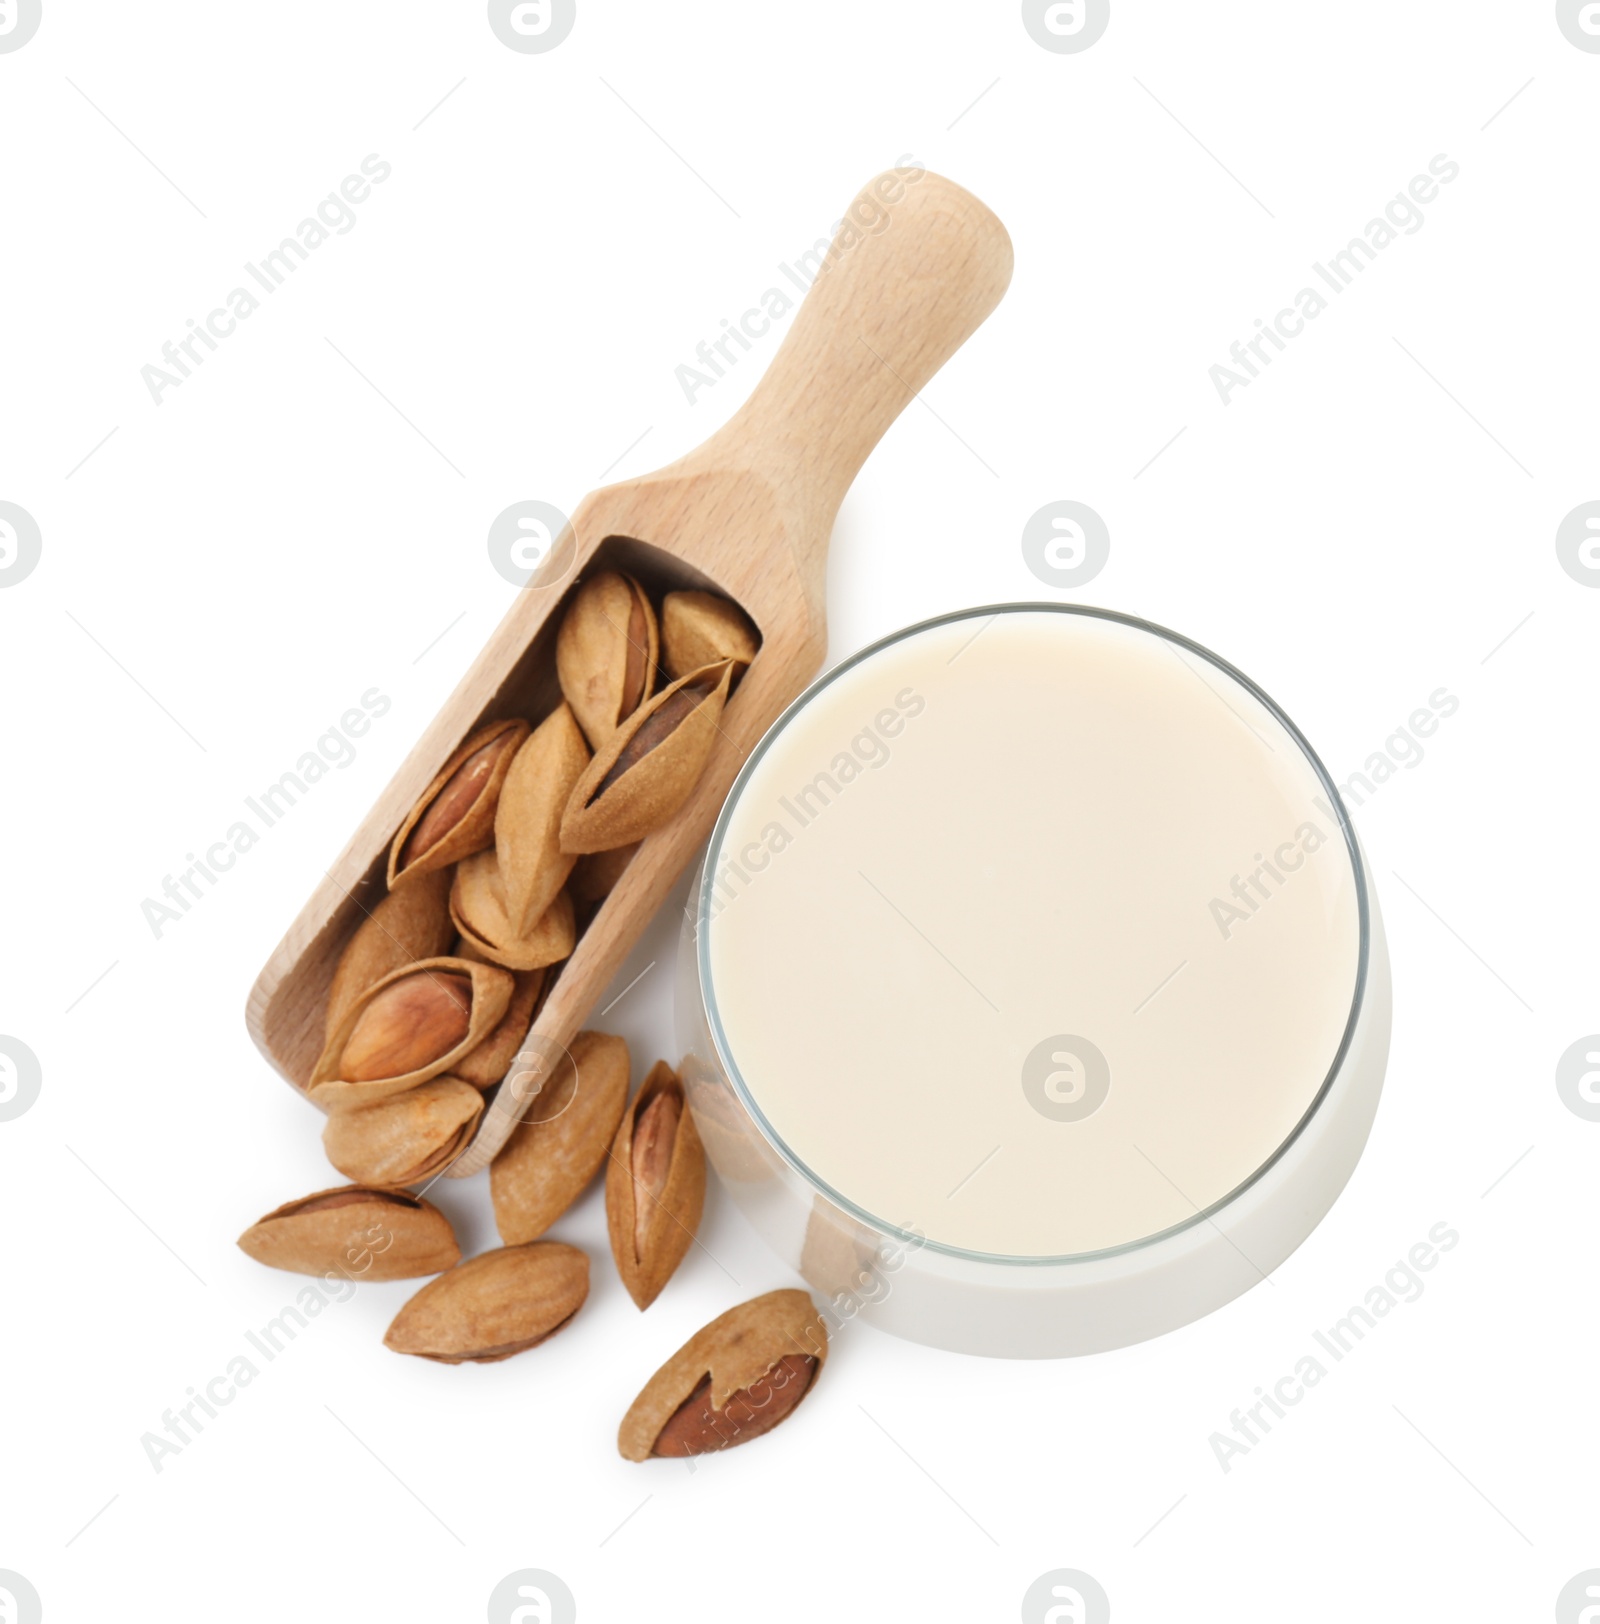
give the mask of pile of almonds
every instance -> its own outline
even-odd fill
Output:
[[[585,1030],[552,1069],[511,1074],[562,964],[643,839],[682,807],[709,757],[725,702],[757,651],[755,630],[734,603],[697,591],[667,593],[659,612],[636,579],[610,570],[583,580],[564,609],[555,647],[562,702],[536,726],[515,716],[486,723],[459,747],[398,829],[389,852],[386,893],[351,936],[331,980],[323,1046],[307,1093],[327,1115],[324,1150],[350,1184],[287,1203],[256,1222],[238,1242],[258,1262],[303,1273],[392,1280],[435,1275],[399,1312],[384,1338],[390,1349],[449,1364],[497,1362],[532,1348],[566,1326],[588,1298],[589,1257],[545,1235],[607,1165],[605,1201],[611,1251],[624,1286],[641,1311],[659,1295],[692,1244],[705,1197],[705,1156],[676,1071],[658,1062],[629,1102],[630,1056],[621,1037]],[[827,1332],[805,1292],[780,1290],[731,1310],[696,1334],[647,1384],[624,1419],[618,1445],[627,1459],[698,1454],[762,1435],[794,1409],[826,1357]],[[437,1178],[470,1143],[493,1089],[543,1083],[489,1171],[500,1248],[463,1261],[449,1220],[410,1188]]]

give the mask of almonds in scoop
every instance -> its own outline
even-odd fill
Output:
[[[588,853],[625,845],[643,838],[675,814],[692,793],[714,745],[735,669],[732,661],[701,668],[679,679],[636,711],[598,751],[574,788],[561,821],[561,848],[570,853]]]
[[[645,1080],[618,1127],[607,1172],[606,1209],[611,1249],[625,1287],[641,1311],[653,1302],[686,1254],[702,1215],[706,1177],[704,1153],[694,1122],[686,1109],[682,1081],[669,1065],[659,1061]]]
[[[541,997],[550,979],[550,970],[541,968],[530,971],[514,972],[515,983],[512,997],[498,1026],[475,1048],[453,1066],[453,1075],[481,1090],[488,1090],[502,1082],[530,1029]],[[456,956],[487,963],[470,944],[461,938],[454,949]]]
[[[578,859],[570,877],[568,888],[577,906],[581,907],[597,905],[608,896],[639,849],[638,842],[587,855]]]
[[[546,913],[568,878],[577,857],[562,851],[559,836],[562,813],[573,788],[589,762],[591,754],[569,704],[563,703],[538,726],[519,749],[501,788],[494,826],[497,867],[506,918],[512,935],[521,938]]]
[[[455,933],[449,914],[448,899],[452,875],[446,869],[417,875],[395,891],[386,894],[363,917],[342,954],[331,981],[324,1036],[331,1037],[354,1002],[377,981],[402,966],[448,952]]]
[[[721,1450],[760,1437],[790,1415],[812,1388],[829,1351],[826,1327],[807,1292],[781,1289],[740,1305],[705,1326],[656,1372],[628,1410],[617,1435],[620,1454],[635,1462],[654,1457],[679,1458]]]
[[[365,1185],[398,1186],[420,1183],[446,1168],[465,1149],[484,1110],[483,1094],[469,1083],[447,1075],[358,1110],[338,1112],[328,1118],[322,1138],[330,1163],[347,1177]]]
[[[497,1229],[505,1244],[521,1244],[538,1238],[578,1199],[605,1161],[626,1104],[630,1064],[627,1043],[619,1036],[586,1030],[575,1037],[566,1054],[490,1167],[490,1185]]]
[[[457,865],[450,902],[452,920],[463,938],[488,961],[515,970],[540,969],[570,956],[576,942],[576,919],[571,899],[566,891],[560,891],[547,909],[521,934],[514,929],[506,911],[503,886],[495,852],[479,853]]]
[[[329,1112],[363,1107],[405,1091],[446,1072],[493,1031],[505,1014],[515,984],[512,974],[496,965],[443,957],[425,960],[390,973],[357,999],[326,1046],[313,1071],[308,1090],[313,1102]]]
[[[340,1073],[349,1082],[368,1082],[415,1071],[462,1042],[470,1026],[471,984],[466,976],[440,972],[407,976],[393,982],[363,1007],[342,1048]]]
[[[343,1186],[286,1203],[254,1223],[237,1241],[248,1256],[268,1266],[311,1275],[339,1274],[356,1279],[387,1281],[433,1274],[452,1267],[461,1256],[451,1224],[434,1205],[402,1191]]]
[[[670,679],[674,680],[711,664],[731,659],[737,665],[736,677],[754,658],[759,645],[754,626],[741,609],[729,599],[698,591],[680,591],[667,594],[663,602],[661,617],[661,649],[663,665]]]
[[[387,875],[390,889],[415,874],[443,868],[491,844],[499,790],[518,748],[530,732],[526,720],[511,718],[488,724],[469,737],[453,754],[405,819],[391,846]]]
[[[556,664],[562,690],[591,745],[598,750],[622,721],[632,714],[648,695],[655,681],[659,638],[655,612],[641,586],[630,577],[612,570],[592,576],[579,587],[563,616],[557,639]]]
[[[385,1345],[394,1351],[450,1364],[498,1362],[535,1346],[564,1327],[587,1299],[589,1270],[588,1257],[576,1248],[556,1242],[537,1242],[530,1245],[501,1248],[464,1261],[424,1287],[399,1312],[385,1336]]]

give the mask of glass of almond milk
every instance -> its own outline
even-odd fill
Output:
[[[1366,1140],[1381,1090],[1390,1021],[1389,967],[1369,869],[1329,775],[1290,719],[1247,678],[1187,638],[1131,617],[1073,606],[1017,604],[951,614],[889,636],[827,672],[776,722],[735,780],[712,837],[686,920],[680,963],[680,1029],[690,1101],[711,1158],[733,1199],[842,1320],[858,1316],[912,1340],[987,1355],[1038,1357],[1101,1351],[1164,1332],[1218,1307],[1265,1277],[1309,1234],[1342,1189]]]

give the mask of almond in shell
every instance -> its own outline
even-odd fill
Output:
[[[642,587],[634,579],[613,570],[594,575],[581,584],[564,612],[557,639],[556,664],[562,690],[591,745],[598,750],[610,735],[648,697],[654,684],[659,648],[659,635],[655,613]]]
[[[828,1353],[827,1328],[806,1291],[781,1289],[740,1305],[705,1326],[656,1372],[632,1404],[619,1429],[619,1450],[625,1459],[679,1458],[717,1451],[759,1438],[791,1415],[813,1386]]]
[[[640,1310],[650,1307],[687,1252],[702,1214],[706,1182],[705,1155],[692,1117],[687,1111],[681,1078],[666,1062],[657,1062],[622,1118],[612,1147],[606,1185],[606,1210],[611,1249],[625,1287]]]
[[[350,1185],[320,1192],[284,1204],[254,1223],[237,1241],[244,1253],[267,1266],[309,1275],[340,1275],[359,1280],[388,1281],[439,1273],[457,1263],[461,1255],[450,1223],[434,1205],[402,1191],[371,1189]]]
[[[556,1242],[537,1242],[530,1245],[502,1248],[466,1260],[423,1287],[400,1311],[384,1336],[385,1345],[395,1351],[449,1364],[498,1362],[534,1347],[566,1326],[588,1297],[589,1258],[579,1249]]]
[[[570,706],[564,702],[522,743],[501,788],[494,826],[494,844],[504,909],[512,935],[522,938],[545,914],[566,882],[577,858],[561,851],[560,826],[565,803],[590,760],[590,751]]]
[[[422,873],[380,899],[363,917],[343,951],[331,981],[325,1024],[325,1039],[332,1037],[351,1005],[379,979],[410,963],[448,953],[455,934],[448,905],[451,876],[447,869]]]
[[[638,709],[598,751],[574,787],[563,814],[560,835],[563,850],[583,855],[629,844],[643,838],[671,818],[690,796],[719,735],[719,725],[736,667],[727,661],[686,674]]]
[[[541,968],[529,971],[513,972],[515,981],[512,997],[498,1026],[471,1052],[454,1065],[453,1075],[481,1090],[487,1091],[502,1082],[530,1029],[541,998],[552,977],[552,970]],[[486,962],[465,939],[458,939],[454,952],[457,957]]]
[[[754,626],[735,602],[699,590],[668,593],[663,602],[661,617],[661,648],[663,665],[670,679],[676,679],[705,666],[725,660],[734,660],[740,672],[753,661],[759,646]]]
[[[630,1065],[627,1044],[620,1036],[585,1030],[578,1034],[491,1166],[490,1185],[497,1227],[502,1241],[511,1246],[537,1239],[577,1200],[605,1162],[626,1105]]]
[[[453,753],[400,827],[391,846],[387,878],[391,891],[403,880],[420,873],[441,869],[491,844],[499,791],[519,746],[529,734],[529,724],[520,718],[509,718],[482,726]]]
[[[447,1074],[361,1109],[337,1112],[328,1118],[322,1137],[330,1163],[347,1177],[365,1185],[402,1186],[422,1182],[447,1168],[468,1145],[484,1109],[483,1095],[472,1085]]]
[[[457,866],[450,900],[451,918],[460,934],[484,959],[513,970],[541,969],[569,957],[577,941],[576,918],[570,894],[560,890],[545,912],[523,931],[515,930],[507,911],[502,880],[495,852],[487,851],[466,859]]]
[[[379,980],[353,1004],[316,1064],[307,1090],[313,1102],[329,1113],[366,1106],[404,1092],[443,1074],[476,1047],[501,1022],[512,995],[515,980],[510,972],[494,965],[441,956],[404,967]]]

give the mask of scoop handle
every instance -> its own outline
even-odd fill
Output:
[[[746,404],[702,450],[710,460],[762,472],[811,522],[798,528],[823,553],[838,507],[864,461],[897,416],[998,304],[1011,279],[1014,252],[1004,225],[979,199],[949,180],[918,167],[886,171],[867,184],[850,205],[782,344]]]

